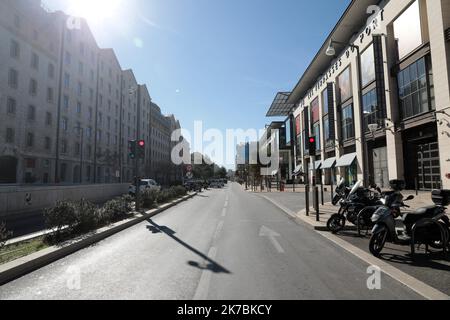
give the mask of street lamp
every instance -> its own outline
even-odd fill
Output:
[[[358,83],[358,96],[360,108],[361,133],[362,155],[364,167],[363,172],[363,176],[364,184],[366,187],[369,185],[368,172],[369,168],[368,161],[368,153],[366,140],[365,133],[365,127],[363,102],[362,89],[361,60],[360,47],[356,45],[352,44],[347,44],[342,42],[334,41],[332,38],[326,51],[326,55],[331,57],[335,57],[336,53],[335,44],[343,45],[347,45],[351,48],[355,49],[357,53],[357,61]]]

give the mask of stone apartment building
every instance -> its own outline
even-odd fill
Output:
[[[128,140],[144,139],[148,141],[147,156],[141,163],[141,175],[150,175],[150,164],[156,161],[170,161],[169,121],[165,121],[160,109],[154,107],[147,86],[138,84],[132,70],[123,70],[113,50],[99,48],[86,22],[82,19],[74,19],[61,12],[51,12],[43,8],[39,0],[0,0],[0,129],[0,183],[107,183],[131,181],[135,175],[133,162],[128,158]]]

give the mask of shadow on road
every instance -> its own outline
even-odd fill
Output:
[[[430,268],[434,270],[450,271],[450,265],[439,262],[435,260],[439,260],[442,262],[446,261],[449,262],[450,260],[447,256],[447,258],[443,257],[442,252],[434,252],[430,253],[416,253],[414,261],[410,254],[405,255],[391,254],[387,253],[381,255],[381,259],[386,260],[384,261],[405,264],[417,267],[426,268]]]
[[[220,273],[231,274],[231,272],[198,250],[177,237],[175,235],[176,232],[167,227],[156,224],[152,219],[146,220],[152,225],[146,228],[154,234],[158,233],[162,233],[168,236],[177,242],[197,255],[203,259],[208,262],[207,266],[203,267],[197,262],[189,261],[188,264],[193,267],[196,267],[203,270],[210,270],[215,273]]]

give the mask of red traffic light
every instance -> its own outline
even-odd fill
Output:
[[[311,137],[309,140],[310,143],[315,143],[315,138]]]
[[[139,147],[145,147],[145,142],[146,141],[142,140],[138,142]]]

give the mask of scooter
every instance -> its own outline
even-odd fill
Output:
[[[363,184],[360,180],[351,190],[347,195],[348,196],[340,201],[340,208],[338,213],[331,216],[327,223],[327,228],[335,234],[341,231],[345,228],[346,222],[348,221],[357,227],[358,235],[361,235],[361,231],[364,227],[368,232],[373,226],[372,222],[370,218],[379,206],[383,204],[381,197],[381,191],[378,187],[374,186],[373,187],[377,192],[362,187]]]
[[[429,247],[437,249],[443,249],[445,254],[449,245],[450,227],[450,221],[447,215],[445,206],[449,206],[450,190],[434,190],[432,198],[436,205],[419,209],[411,213],[401,214],[401,208],[410,208],[403,202],[413,200],[415,196],[410,196],[404,200],[401,192],[404,188],[405,184],[400,180],[391,181],[391,186],[394,191],[386,194],[386,201],[385,205],[380,207],[372,216],[372,220],[375,225],[372,231],[372,236],[369,245],[369,250],[374,256],[379,257],[387,242],[402,245],[407,245],[411,246],[411,253],[414,257],[416,244],[425,244],[427,253]]]

